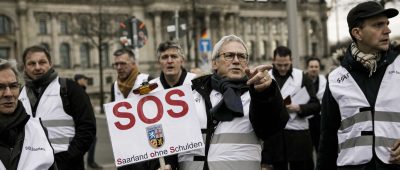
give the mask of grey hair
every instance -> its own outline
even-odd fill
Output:
[[[7,69],[11,69],[14,73],[18,81],[18,75],[19,75],[17,70],[14,65],[15,64],[13,64],[9,61],[4,59],[0,59],[0,71],[6,70]]]
[[[242,44],[246,51],[246,54],[248,54],[248,49],[243,40],[237,36],[230,34],[232,35],[225,36],[220,39],[214,46],[212,54],[212,60],[214,60],[219,57],[220,49],[221,51],[222,46],[228,42],[238,42]]]
[[[184,57],[184,55],[183,50],[181,46],[178,42],[174,41],[166,41],[160,44],[159,45],[157,49],[157,57],[159,58],[162,52],[164,52],[168,50],[168,49],[175,48],[177,49],[178,55],[182,57],[183,59]]]

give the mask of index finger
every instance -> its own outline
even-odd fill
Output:
[[[245,72],[249,79],[250,79],[255,76],[258,72],[263,72],[267,70],[269,71],[269,70],[273,68],[273,66],[271,65],[260,65],[255,68],[251,70],[247,68],[246,68]]]
[[[260,65],[255,68],[255,69],[261,72],[263,72],[267,70],[268,70],[268,71],[272,69],[274,67],[271,65]]]

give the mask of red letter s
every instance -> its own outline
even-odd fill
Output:
[[[182,111],[178,113],[175,112],[171,109],[167,110],[167,112],[170,116],[174,118],[178,118],[183,116],[187,114],[188,110],[188,105],[185,101],[179,100],[172,100],[171,97],[172,95],[176,94],[181,97],[185,95],[182,90],[176,89],[168,92],[165,97],[166,98],[166,102],[171,105],[176,106],[180,106],[182,107]]]
[[[117,110],[121,107],[124,107],[128,109],[132,108],[132,106],[127,102],[121,102],[114,105],[113,110],[114,115],[117,117],[121,118],[125,118],[129,119],[129,123],[125,125],[123,125],[119,122],[116,122],[114,123],[117,128],[121,130],[125,130],[129,129],[133,127],[135,123],[135,118],[133,114],[126,112],[120,112]]]

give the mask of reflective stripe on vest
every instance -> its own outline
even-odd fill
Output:
[[[18,163],[18,170],[28,170],[45,169],[49,169],[53,165],[54,161],[53,149],[50,144],[47,138],[43,128],[40,123],[38,119],[30,118],[30,119],[25,126],[25,133],[23,145],[22,147],[20,159]]]
[[[244,116],[242,117],[235,118],[231,121],[224,122],[220,122],[215,131],[211,140],[207,160],[210,170],[230,169],[232,170],[247,169],[251,170],[256,169],[260,169],[261,155],[261,146],[259,140],[255,134],[249,119],[249,114],[250,96],[248,91],[241,96],[243,106]],[[180,169],[187,170],[202,168],[204,164],[204,160],[196,160],[196,158],[204,158],[204,148],[179,154]],[[201,128],[206,130],[207,126],[207,120],[204,101],[200,94],[194,91],[195,104]],[[210,95],[210,101],[214,107],[222,98],[222,94],[213,90]],[[239,161],[241,164],[236,165]],[[203,138],[205,138],[205,134],[203,134]],[[231,166],[235,165],[235,167]]]
[[[358,165],[368,163],[372,158],[373,150],[372,145],[375,139],[375,152],[378,158],[385,163],[389,163],[391,148],[397,139],[400,139],[400,132],[398,128],[400,125],[400,97],[400,93],[395,82],[400,82],[400,70],[398,70],[400,63],[400,57],[397,57],[395,61],[387,67],[385,74],[382,80],[376,101],[375,108],[371,108],[364,94],[348,71],[344,67],[339,67],[330,73],[329,80],[329,85],[333,98],[337,101],[341,115],[341,125],[338,131],[339,151],[337,162],[337,166],[352,165]]]
[[[72,139],[75,135],[75,125],[72,117],[65,112],[63,107],[62,100],[60,94],[60,90],[59,77],[58,77],[50,83],[47,87],[40,99],[36,112],[35,118],[41,118],[43,125],[47,128],[48,132],[49,139],[54,149],[54,152],[57,153],[68,150],[69,144]],[[19,98],[23,104],[27,113],[32,116],[32,109],[29,100],[27,96],[26,87],[24,87],[21,92]]]
[[[293,70],[291,74],[286,81],[280,90],[281,93],[283,98],[285,98],[288,96],[292,96],[298,92],[301,88],[303,77],[303,73],[300,69],[293,68]],[[304,130],[309,129],[308,121],[307,118],[302,118],[297,115],[297,113],[289,113],[290,117],[285,127],[285,129],[290,130]],[[272,70],[270,70],[269,73],[272,78],[275,79],[275,78],[272,73]],[[295,103],[298,104],[306,104],[304,103]]]
[[[148,80],[149,75],[147,74],[142,74],[142,73],[138,75],[135,81],[134,85],[131,90],[131,91],[128,96],[127,98],[132,97],[134,95],[132,91],[137,88],[140,87],[143,82]],[[114,86],[114,91],[115,101],[117,101],[125,99],[125,98],[121,91],[119,90],[117,81],[116,80],[114,84],[113,88]]]

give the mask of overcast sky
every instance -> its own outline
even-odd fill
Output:
[[[354,6],[358,4],[354,2],[363,2],[367,0],[351,0],[353,1],[345,0],[337,0],[338,4],[338,22],[339,26],[337,31],[336,22],[336,16],[335,11],[336,13],[335,7],[332,6],[332,2],[330,2],[334,0],[327,0],[328,7],[332,7],[332,10],[329,15],[328,22],[328,34],[329,42],[332,43],[336,43],[338,38],[337,37],[337,33],[338,31],[339,33],[339,37],[340,41],[342,41],[350,38],[348,31],[347,21],[346,18],[349,10],[354,7]],[[399,37],[400,35],[400,14],[395,17],[388,20],[390,21],[389,27],[392,31],[390,35],[392,38],[395,37]],[[393,0],[397,2],[391,2],[386,4],[385,8],[394,8],[400,10],[400,1],[396,0]]]

